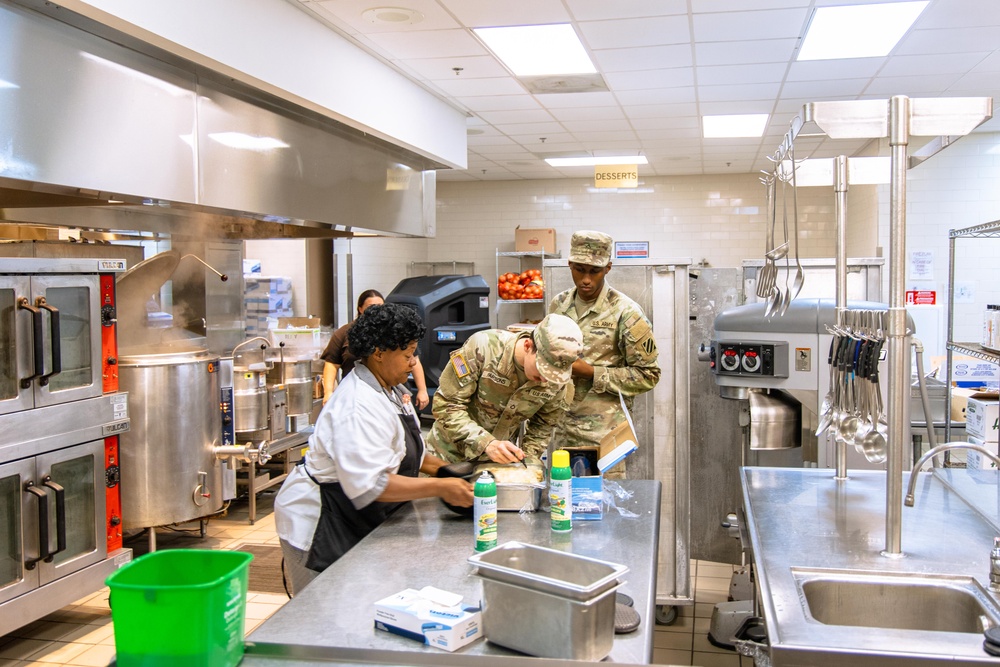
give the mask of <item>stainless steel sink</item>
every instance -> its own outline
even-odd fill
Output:
[[[809,616],[819,624],[936,632],[981,633],[987,628],[1000,623],[1000,609],[988,593],[972,577],[950,576],[922,576],[829,570],[793,569],[793,575],[801,592],[801,598]]]

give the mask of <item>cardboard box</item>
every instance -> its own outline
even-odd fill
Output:
[[[515,229],[515,252],[536,252],[555,253],[556,249],[555,238],[555,230],[552,228],[539,228],[531,229],[527,228],[523,229],[519,227]]]
[[[971,388],[990,387],[996,389],[1000,384],[1000,365],[983,360],[955,353],[952,358],[952,381],[956,387],[965,388]],[[931,358],[931,366],[941,369],[937,376],[943,379],[946,375],[946,356],[936,356]]]
[[[632,421],[624,402],[624,398],[620,398],[626,420],[611,430],[601,441],[598,447],[570,447],[564,448],[570,452],[571,466],[574,470],[572,485],[573,520],[598,520],[603,518],[604,508],[604,475],[637,449],[637,439]],[[584,467],[589,471],[596,471],[596,474],[580,475],[580,467]],[[575,467],[574,460],[578,463]]]
[[[988,398],[981,395],[968,398],[966,412],[966,431],[967,435],[995,445],[998,441],[1000,433],[1000,402],[995,394]]]
[[[428,586],[419,590],[407,589],[376,602],[374,610],[374,628],[416,640],[425,644],[451,652],[474,641],[483,635],[480,608],[461,604],[462,596]]]
[[[970,450],[966,450],[966,467],[970,470],[997,470],[997,464],[991,459],[976,451]],[[969,443],[984,447],[995,454],[1000,454],[1000,450],[997,442],[988,443],[976,438],[970,436],[967,439]]]
[[[967,420],[966,416],[967,404],[969,399],[974,398],[980,400],[997,400],[1000,396],[997,391],[993,390],[975,389],[957,387],[952,390],[951,416],[953,421],[965,422]]]

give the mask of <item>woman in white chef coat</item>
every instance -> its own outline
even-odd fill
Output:
[[[368,307],[350,330],[349,343],[352,353],[360,360],[352,373],[345,377],[319,416],[304,460],[290,472],[275,499],[276,526],[293,595],[384,521],[389,514],[405,501],[426,497],[440,497],[452,505],[467,507],[473,503],[472,485],[463,479],[432,477],[447,462],[425,453],[419,423],[410,403],[403,401],[404,383],[415,362],[416,347],[426,330],[416,311],[396,303]],[[421,471],[431,477],[417,477]]]

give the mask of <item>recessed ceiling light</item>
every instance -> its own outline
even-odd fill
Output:
[[[587,156],[555,158],[546,158],[545,160],[550,166],[557,167],[586,166],[609,165],[644,165],[649,163],[645,156],[637,155],[627,155],[625,156]]]
[[[815,10],[797,58],[799,61],[872,57],[883,57],[889,54],[930,2],[926,0],[919,1],[821,7]]]
[[[421,22],[424,18],[423,14],[415,10],[398,7],[377,7],[366,10],[362,12],[362,16],[366,21],[376,24],[393,24],[398,25],[415,24]]]
[[[708,138],[736,138],[759,137],[763,135],[769,117],[768,114],[745,114],[741,115],[719,115],[703,116],[703,137]]]
[[[531,76],[561,74],[591,74],[597,71],[570,23],[543,25],[482,28],[474,28],[474,32],[503,64],[517,76]]]
[[[237,132],[208,133],[209,138],[228,147],[240,149],[263,151],[279,148],[289,148],[288,144],[276,138],[264,136],[255,136]]]

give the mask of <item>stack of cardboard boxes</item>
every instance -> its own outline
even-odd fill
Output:
[[[279,318],[292,317],[292,289],[291,278],[286,276],[266,276],[258,274],[245,274],[245,287],[244,298],[246,313],[246,335],[251,336],[267,335],[269,330],[277,326]]]
[[[953,418],[957,417],[955,407],[960,410],[964,409],[967,439],[969,443],[981,446],[995,454],[1000,454],[1000,403],[997,392],[971,391],[963,391],[958,389],[953,397]],[[967,467],[971,469],[996,469],[997,465],[990,459],[977,452],[970,450],[967,455]]]

